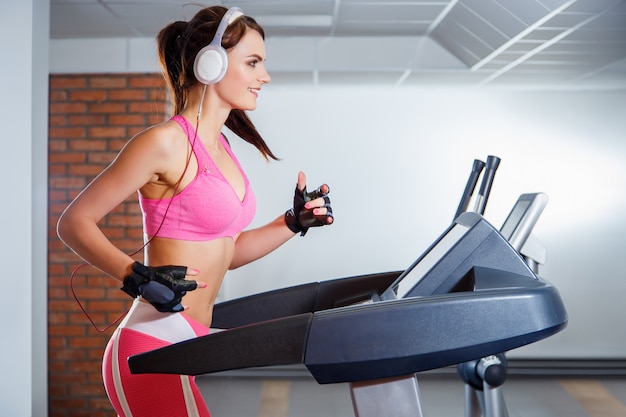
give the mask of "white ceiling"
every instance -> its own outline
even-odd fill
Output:
[[[241,7],[245,13],[256,18],[266,31],[267,39],[268,66],[274,82],[351,83],[381,82],[398,85],[450,84],[455,85],[539,85],[557,88],[626,89],[626,0],[428,0],[397,1],[350,0],[217,0],[209,3]],[[180,0],[51,0],[51,39],[128,38],[153,38],[162,27],[173,20],[187,20],[199,9],[196,1]]]

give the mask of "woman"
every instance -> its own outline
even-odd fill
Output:
[[[293,208],[261,228],[243,231],[253,219],[256,202],[248,180],[221,131],[224,125],[258,149],[266,159],[275,157],[244,112],[255,109],[258,92],[271,80],[264,67],[265,53],[263,29],[251,18],[243,15],[239,9],[216,6],[200,10],[189,22],[173,22],[158,34],[159,55],[173,98],[175,116],[144,131],[132,138],[111,164],[68,206],[58,222],[58,234],[65,244],[85,260],[123,283],[122,289],[136,299],[129,312],[108,343],[103,360],[103,376],[108,396],[119,416],[210,416],[192,377],[177,375],[130,375],[127,363],[128,356],[208,333],[215,299],[226,272],[260,258],[277,248],[297,233],[304,235],[308,228],[333,223],[327,185],[311,193],[306,193],[306,179],[302,171],[298,175]],[[146,240],[143,265],[116,248],[100,231],[96,223],[136,190],[142,210]]]

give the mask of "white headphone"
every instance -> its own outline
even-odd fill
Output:
[[[243,11],[237,7],[233,7],[228,9],[220,22],[214,37],[210,44],[201,49],[196,56],[194,63],[194,73],[197,80],[205,85],[217,83],[222,79],[226,72],[228,65],[228,58],[226,50],[221,46],[222,38],[227,28],[234,20],[243,15]]]

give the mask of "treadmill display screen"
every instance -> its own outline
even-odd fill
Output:
[[[438,261],[442,259],[447,252],[451,250],[454,246],[465,234],[470,228],[461,224],[457,223],[450,228],[448,232],[444,235],[424,254],[398,278],[398,282],[394,288],[396,292],[397,298],[404,298],[423,277],[436,265]]]
[[[514,232],[518,226],[521,220],[526,213],[528,208],[532,201],[530,200],[518,200],[518,201],[505,221],[502,226],[500,232],[506,240],[510,240]]]
[[[548,201],[547,195],[543,193],[529,193],[527,194],[522,194],[518,199],[516,203],[500,229],[502,235],[511,245],[517,252],[521,251],[537,221]]]

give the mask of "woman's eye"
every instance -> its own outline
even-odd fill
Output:
[[[254,60],[256,61],[251,61],[249,64],[250,66],[255,67],[257,66],[258,62],[259,61]]]

